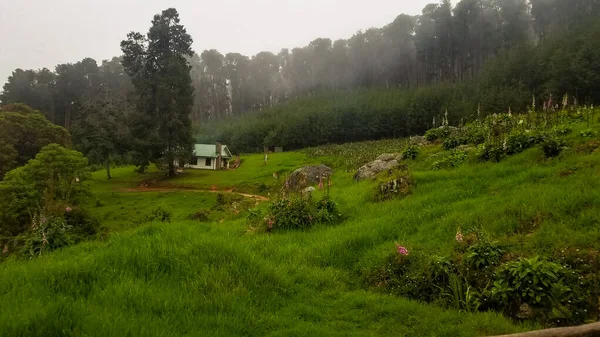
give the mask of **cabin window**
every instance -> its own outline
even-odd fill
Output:
[[[212,166],[211,158],[206,158],[205,162],[205,166]]]

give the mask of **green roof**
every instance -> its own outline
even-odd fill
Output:
[[[194,148],[194,154],[196,157],[217,158],[216,144],[196,144]],[[231,153],[226,145],[222,145],[221,154],[222,158],[231,158],[233,157]]]

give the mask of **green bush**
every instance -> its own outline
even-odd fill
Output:
[[[581,131],[580,134],[583,137],[588,138],[592,138],[596,136],[596,132],[594,130],[590,129],[588,129]]]
[[[486,143],[480,145],[477,152],[476,156],[478,160],[483,162],[488,161],[493,161],[498,162],[502,160],[505,156],[505,152],[502,147],[492,144]]]
[[[557,157],[561,153],[565,146],[564,141],[556,137],[552,136],[546,136],[541,143],[541,146],[545,157],[550,158]]]
[[[168,210],[161,206],[157,206],[157,207],[153,209],[147,213],[142,218],[143,222],[150,222],[154,221],[169,222],[171,221],[172,213],[172,212]]]
[[[468,247],[465,258],[466,263],[472,267],[476,269],[488,268],[497,266],[505,252],[499,244],[494,242],[489,242],[486,240],[482,240],[484,241],[479,241],[472,245]]]
[[[457,137],[449,137],[443,141],[443,148],[446,150],[451,150],[456,148],[461,145],[461,140]]]
[[[188,218],[190,220],[202,222],[206,222],[209,220],[209,216],[210,212],[207,210],[201,210],[199,211],[189,215]]]
[[[331,224],[342,220],[342,215],[339,211],[337,204],[327,196],[317,201],[309,196],[299,195],[281,199],[270,204],[264,222],[267,231],[293,229],[306,229],[316,224],[321,223]]]
[[[468,157],[466,151],[455,150],[451,150],[450,152],[444,155],[442,159],[433,163],[433,169],[448,169],[453,168],[459,165],[465,161]]]
[[[64,218],[58,217],[48,217],[41,215],[37,215],[33,218],[31,230],[24,234],[21,239],[23,242],[23,255],[30,257],[36,257],[63,247],[69,246],[75,242],[70,233],[71,227]]]
[[[404,159],[415,160],[418,156],[420,153],[420,148],[416,145],[410,145],[403,153],[403,157]]]
[[[59,215],[50,213],[47,208],[57,205],[64,210],[64,205],[77,205],[83,197],[89,195],[89,186],[83,182],[90,177],[87,159],[79,152],[67,149],[55,144],[50,144],[42,149],[36,156],[25,165],[8,172],[0,184],[0,235],[15,236],[26,231],[31,223],[31,211],[41,209],[41,213],[51,215]]]
[[[75,241],[79,241],[91,237],[99,233],[101,227],[99,221],[92,217],[86,210],[76,207],[65,213],[64,217],[66,222],[70,229],[69,232],[73,237]]]
[[[560,302],[562,297],[570,290],[563,285],[563,266],[550,262],[535,257],[530,259],[521,259],[517,261],[511,262],[502,267],[497,276],[492,289],[492,296],[501,306],[505,311],[514,316],[516,315],[521,305],[526,304],[539,308],[548,310],[552,309],[553,304]]]

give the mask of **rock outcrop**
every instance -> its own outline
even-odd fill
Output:
[[[402,154],[382,154],[373,161],[363,166],[358,170],[354,176],[354,179],[357,181],[375,178],[379,173],[393,168],[399,165],[399,164],[402,159]]]
[[[315,166],[306,166],[296,170],[292,172],[286,181],[285,186],[290,190],[298,191],[303,189],[312,185],[317,185],[320,180],[327,180],[333,173],[332,169],[324,165],[319,165]]]

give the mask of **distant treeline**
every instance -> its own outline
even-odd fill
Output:
[[[456,83],[471,79],[479,74],[489,60],[509,49],[527,44],[534,45],[558,35],[573,31],[598,17],[600,10],[600,0],[461,0],[454,7],[449,0],[445,0],[425,6],[420,16],[401,15],[384,27],[359,31],[350,38],[333,41],[327,38],[317,38],[307,46],[282,50],[278,53],[262,52],[251,57],[236,53],[223,54],[213,49],[201,51],[189,58],[195,90],[195,102],[190,116],[195,124],[237,116],[263,109],[307,95],[315,95],[323,92],[353,90],[359,88],[383,87],[388,89],[413,87],[439,83]],[[0,100],[4,103],[24,103],[42,112],[52,121],[69,129],[80,114],[85,101],[101,88],[110,92],[110,98],[124,113],[135,106],[127,100],[133,88],[119,58],[99,63],[92,59],[87,58],[74,64],[60,64],[53,70],[15,70],[4,86]]]
[[[562,103],[563,95],[568,94],[570,104],[589,104],[600,99],[600,42],[600,22],[549,38],[536,46],[527,44],[503,52],[489,62],[477,77],[457,84],[439,83],[412,89],[394,89],[378,88],[328,92],[301,98],[254,113],[207,124],[197,128],[198,140],[203,142],[224,141],[236,152],[251,152],[262,151],[263,147],[282,146],[289,150],[328,143],[336,143],[418,135],[423,133],[435,123],[440,126],[443,115],[448,111],[450,124],[458,125],[463,121],[475,118],[478,112],[483,115],[510,111],[524,111],[535,103],[538,109],[552,97],[553,105]]]

